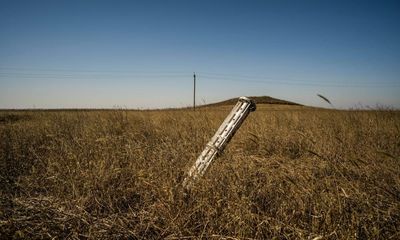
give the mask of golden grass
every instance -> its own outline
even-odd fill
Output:
[[[68,238],[73,239],[157,239],[161,238],[172,239],[210,238],[225,239],[400,239],[400,111],[340,111],[317,109],[298,106],[258,106],[258,110],[250,115],[220,158],[216,160],[188,197],[184,197],[180,186],[183,176],[230,110],[230,107],[204,108],[196,112],[188,110],[160,111],[114,111],[0,112],[0,170],[0,234],[1,238],[36,239]]]

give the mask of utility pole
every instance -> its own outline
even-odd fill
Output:
[[[196,96],[196,75],[194,71],[193,78],[194,82],[193,83],[193,88],[194,86],[193,91],[193,109],[195,112],[196,108],[196,102],[195,104]]]

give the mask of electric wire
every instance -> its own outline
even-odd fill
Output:
[[[153,78],[174,79],[191,79],[192,73],[185,71],[133,71],[97,70],[85,70],[39,68],[0,67],[0,79],[8,78],[19,79],[42,79],[78,79],[82,80],[87,79],[124,79],[128,78],[133,79],[149,79]],[[299,86],[314,87],[357,88],[361,88],[365,87],[369,88],[374,87],[382,88],[389,87],[400,87],[400,82],[396,83],[390,82],[360,82],[356,81],[338,82],[331,82],[300,79],[295,79],[257,76],[237,74],[218,73],[204,72],[203,71],[195,73],[199,79],[203,79],[217,81],[222,81],[239,82],[249,84],[263,84],[276,85]]]

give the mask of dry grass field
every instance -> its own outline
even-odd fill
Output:
[[[400,112],[391,110],[367,111],[342,111],[318,109],[299,106],[259,105],[256,112],[251,113],[225,150],[224,154],[214,162],[189,195],[182,195],[181,183],[185,174],[228,113],[231,107],[200,108],[195,112],[189,110],[137,111],[116,110],[111,111],[0,111],[0,239],[240,239],[400,239]]]

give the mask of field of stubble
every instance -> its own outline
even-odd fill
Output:
[[[184,174],[188,170],[228,113],[231,107],[202,108],[195,112],[187,110],[141,111],[50,111],[0,112],[0,238],[21,239],[222,239],[400,239],[400,111],[333,111],[294,106],[259,106],[256,112],[251,113],[225,150],[224,154],[213,163],[204,177],[197,184],[190,195],[184,196],[180,185]]]

